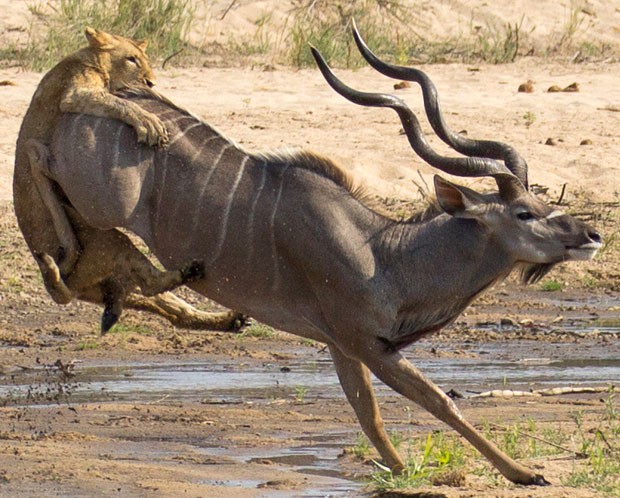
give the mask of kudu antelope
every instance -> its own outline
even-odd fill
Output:
[[[205,262],[205,277],[189,284],[194,290],[230,308],[240,310],[271,326],[328,344],[342,386],[364,430],[390,468],[399,473],[404,463],[387,436],[371,384],[370,373],[456,430],[491,461],[504,476],[516,483],[546,485],[544,478],[507,457],[464,419],[453,402],[401,354],[402,348],[451,323],[476,296],[522,264],[526,281],[536,280],[558,262],[592,258],[602,242],[598,233],[586,224],[543,203],[527,191],[526,164],[513,149],[498,142],[481,142],[463,139],[445,127],[437,102],[427,107],[431,120],[438,124],[440,136],[470,157],[450,158],[438,155],[427,144],[414,115],[403,102],[391,95],[360,93],[339,82],[315,50],[314,55],[327,81],[343,96],[361,105],[390,107],[397,111],[414,150],[437,169],[464,176],[492,175],[498,186],[498,193],[482,194],[435,176],[437,200],[444,212],[428,219],[397,222],[372,210],[346,173],[329,160],[308,152],[261,154],[245,152],[205,123],[149,90],[128,91],[123,95],[161,118],[172,137],[165,151],[137,145],[132,129],[117,122],[83,115],[66,115],[53,140],[48,172],[88,224],[99,229],[123,227],[139,234],[166,267],[175,268],[187,261],[198,260]],[[436,93],[429,79],[419,79],[427,95]],[[385,65],[399,77],[410,77],[409,70]]]

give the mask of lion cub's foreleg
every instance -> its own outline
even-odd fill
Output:
[[[78,87],[67,92],[59,104],[62,112],[80,113],[119,120],[133,127],[136,132],[138,142],[145,143],[152,146],[165,146],[168,141],[167,131],[163,123],[156,115],[145,110],[135,103],[115,96],[104,89],[83,87]]]

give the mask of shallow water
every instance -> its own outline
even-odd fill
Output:
[[[77,366],[75,378],[71,379],[71,399],[75,401],[120,400],[127,399],[145,401],[166,397],[172,401],[200,401],[209,403],[268,402],[276,398],[301,396],[318,399],[343,396],[329,354],[314,352],[297,362],[277,363],[243,363],[233,359],[219,362],[169,360],[155,364],[110,362]],[[416,366],[444,390],[455,389],[465,393],[497,389],[523,389],[572,385],[603,385],[620,383],[620,340],[601,344],[549,343],[533,341],[516,341],[479,344],[451,344],[449,350],[459,350],[472,357],[425,358],[417,359],[410,353],[405,353]],[[42,381],[40,372],[23,371],[8,377],[0,377],[0,396],[17,398],[33,390],[34,384]],[[379,396],[391,391],[376,380],[375,385]]]
[[[297,446],[285,449],[275,453],[272,449],[256,448],[208,448],[208,455],[221,455],[247,463],[258,462],[267,459],[272,462],[294,471],[311,476],[314,484],[312,489],[301,491],[269,490],[268,494],[270,498],[309,497],[315,498],[359,496],[361,483],[346,478],[336,469],[338,456],[342,451],[342,441],[350,439],[351,434],[333,433],[323,435],[322,442],[317,444],[314,436],[312,446]],[[216,483],[229,487],[235,486],[251,488],[257,485],[252,481],[228,481]]]

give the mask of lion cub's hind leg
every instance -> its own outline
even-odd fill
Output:
[[[59,304],[68,304],[77,296],[66,284],[63,279],[59,268],[53,258],[48,253],[33,252],[33,255],[39,267],[43,280],[44,285],[47,291],[54,301]]]
[[[159,270],[133,243],[128,236],[116,229],[102,231],[88,226],[72,208],[68,210],[71,221],[78,231],[83,248],[82,254],[73,271],[66,280],[67,287],[77,291],[79,299],[103,303],[104,309],[102,320],[102,333],[106,333],[120,318],[127,295],[132,292],[138,292],[145,296],[152,296],[175,289],[182,285],[204,277],[204,265],[200,262],[192,262],[177,270]]]
[[[49,156],[48,147],[44,144],[34,139],[29,139],[25,146],[33,179],[39,193],[52,218],[53,225],[60,243],[59,254],[56,255],[61,275],[66,275],[70,273],[79,257],[80,248],[77,238],[64,210],[63,205],[55,190],[55,185],[51,178],[48,165]],[[49,288],[46,281],[46,288]]]

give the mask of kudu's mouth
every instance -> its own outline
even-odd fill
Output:
[[[567,254],[571,260],[589,260],[593,258],[602,246],[602,241],[593,241],[582,245],[578,247],[567,247]]]
[[[566,246],[568,257],[573,260],[591,260],[603,245],[602,237],[597,231],[590,227],[586,227],[585,234],[587,242],[584,243],[577,246]]]

